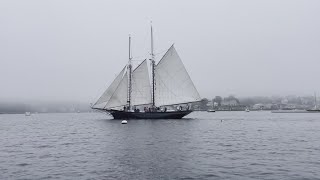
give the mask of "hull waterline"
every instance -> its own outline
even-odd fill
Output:
[[[191,110],[183,111],[163,112],[130,112],[111,110],[103,110],[113,116],[114,119],[180,119],[189,114],[192,112]]]

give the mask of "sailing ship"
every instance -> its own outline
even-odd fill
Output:
[[[111,115],[115,119],[180,119],[192,112],[190,107],[193,103],[201,100],[200,96],[181,60],[173,44],[156,65],[155,59],[153,39],[153,30],[151,25],[151,50],[149,62],[146,59],[139,64],[134,70],[132,66],[131,43],[131,37],[129,34],[129,61],[102,95],[92,107],[94,109],[106,112]]]

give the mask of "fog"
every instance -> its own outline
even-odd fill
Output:
[[[161,54],[174,43],[176,48],[201,96],[210,98],[216,95],[225,96],[231,94],[238,96],[283,95],[289,94],[304,95],[311,95],[315,92],[320,92],[320,86],[318,82],[320,63],[320,1],[286,0],[279,1],[273,0],[258,1],[254,0],[232,1],[171,1],[167,0],[151,1],[146,0],[134,1],[102,1],[58,0],[54,1],[32,0],[27,1],[1,0],[0,5],[0,100],[28,101],[32,100],[94,102],[103,92],[128,61],[128,34],[132,36],[133,59],[137,62],[148,57],[150,50],[150,21],[152,20],[154,30],[155,48],[156,54]]]

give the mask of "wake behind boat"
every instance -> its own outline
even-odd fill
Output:
[[[168,50],[157,64],[155,62],[153,39],[153,31],[151,25],[151,44],[150,73],[148,67],[148,62],[146,59],[133,70],[132,66],[131,47],[131,38],[129,35],[129,62],[122,70],[107,89],[91,108],[106,112],[113,116],[114,119],[180,119],[192,112],[189,108],[193,102],[197,102],[201,100],[200,96],[193,83],[173,45]],[[151,78],[150,82],[149,73]]]

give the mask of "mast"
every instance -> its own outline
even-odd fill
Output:
[[[316,111],[317,107],[317,102],[316,91],[314,94],[315,107],[314,108]]]
[[[212,99],[212,109],[214,109],[214,99]]]
[[[132,85],[132,64],[131,49],[131,35],[129,35],[129,60],[127,68],[128,68],[128,89],[127,100],[128,110],[132,109],[131,108],[131,101]]]
[[[153,37],[153,32],[152,23],[151,25],[151,57],[150,61],[151,59],[152,75],[152,107],[155,107],[155,67],[154,52]]]

